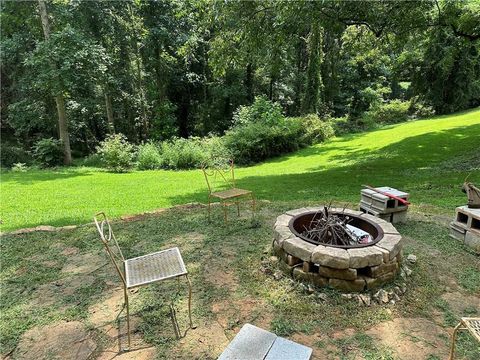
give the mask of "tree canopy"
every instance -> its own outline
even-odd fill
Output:
[[[239,106],[252,103],[256,95],[263,95],[280,104],[286,115],[293,116],[310,113],[332,117],[346,116],[352,121],[377,105],[397,99],[420,102],[442,114],[480,105],[480,1],[444,0],[406,1],[210,1],[206,0],[98,1],[59,0],[50,2],[36,1],[25,2],[5,1],[1,3],[1,116],[2,143],[16,143],[28,150],[38,138],[61,137],[61,98],[64,102],[65,130],[75,156],[87,154],[110,133],[120,132],[133,142],[224,133],[232,124],[233,114]],[[50,30],[47,37],[42,29],[41,3],[45,4]]]

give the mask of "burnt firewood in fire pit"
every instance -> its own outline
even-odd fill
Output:
[[[347,215],[340,216],[333,214],[329,211],[329,207],[325,206],[323,210],[316,213],[313,217],[309,225],[304,227],[303,235],[319,243],[322,243],[328,245],[338,245],[347,246],[358,241],[356,236],[348,229],[347,225],[352,219]]]

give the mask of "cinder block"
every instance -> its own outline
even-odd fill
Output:
[[[471,248],[478,254],[480,254],[480,232],[477,232],[473,230],[474,231],[467,231],[465,234],[465,244]]]
[[[407,218],[407,210],[403,210],[405,211],[395,212],[392,213],[391,223],[399,223],[406,222]]]

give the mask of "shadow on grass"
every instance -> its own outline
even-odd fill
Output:
[[[1,183],[13,182],[24,185],[29,185],[40,182],[46,181],[50,181],[63,180],[68,178],[90,176],[94,174],[94,172],[71,167],[73,168],[64,168],[52,170],[32,170],[24,172],[1,171]]]

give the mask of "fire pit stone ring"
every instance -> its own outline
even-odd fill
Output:
[[[369,232],[374,240],[370,243],[363,245],[341,246],[317,244],[301,235],[297,230],[303,222],[307,221],[318,212],[324,210],[323,206],[290,210],[277,217],[274,227],[273,251],[283,260],[282,265],[295,279],[308,282],[318,286],[329,286],[344,291],[361,291],[378,287],[393,279],[400,270],[402,259],[402,250],[403,244],[402,237],[393,225],[379,218],[354,210],[338,208],[330,208],[328,212],[352,218],[355,224]]]

